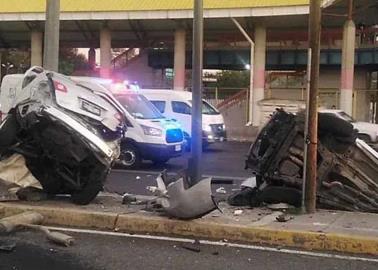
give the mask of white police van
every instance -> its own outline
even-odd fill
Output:
[[[142,94],[154,104],[162,114],[168,118],[174,119],[178,121],[182,127],[186,139],[190,144],[191,132],[191,121],[192,99],[192,93],[185,91],[164,90],[156,89],[142,89],[138,91]],[[226,141],[227,137],[223,116],[219,112],[219,111],[203,99],[202,114],[202,124],[203,146],[207,147],[210,143]]]
[[[134,169],[140,167],[143,160],[149,160],[155,163],[162,164],[166,163],[170,159],[176,157],[181,156],[183,152],[183,132],[178,122],[165,118],[148,99],[137,91],[138,87],[137,85],[126,81],[114,83],[111,79],[106,79],[90,77],[71,77],[72,79],[85,86],[92,87],[104,87],[112,92],[114,96],[123,107],[127,126],[127,132],[121,143],[121,153],[119,161],[125,168]]]

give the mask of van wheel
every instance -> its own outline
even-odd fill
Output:
[[[140,167],[142,161],[141,156],[138,149],[133,145],[129,143],[126,143],[121,145],[121,151],[119,159],[121,164],[126,168],[129,169],[134,169]]]

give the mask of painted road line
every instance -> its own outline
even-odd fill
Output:
[[[206,245],[215,246],[230,247],[244,249],[273,252],[280,253],[302,255],[315,257],[336,259],[345,260],[356,261],[371,262],[378,263],[378,259],[366,257],[353,256],[333,254],[331,253],[326,253],[288,249],[250,245],[218,241],[200,240],[200,243]],[[82,233],[89,234],[95,234],[107,236],[117,236],[122,237],[144,239],[153,240],[168,241],[177,242],[192,243],[194,239],[159,236],[149,235],[135,234],[131,234],[116,232],[112,232],[100,231],[84,229],[66,228],[58,227],[46,226],[46,228],[57,231],[70,232]]]

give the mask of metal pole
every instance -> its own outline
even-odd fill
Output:
[[[321,0],[311,0],[310,3],[309,26],[309,43],[311,51],[311,61],[310,84],[308,112],[308,141],[309,145],[306,160],[306,174],[305,197],[305,205],[307,213],[314,213],[316,209],[317,167],[317,133],[318,125],[317,104],[319,73],[320,49],[321,14]]]
[[[200,181],[202,177],[202,168],[201,164],[202,160],[202,78],[203,56],[203,0],[194,0],[193,36],[193,48],[192,71],[192,105],[193,103],[192,112],[192,137],[191,158],[189,162],[189,168],[191,180],[191,184],[194,184]]]
[[[250,44],[250,82],[249,95],[249,99],[247,94],[247,98],[248,104],[247,103],[248,118],[246,126],[249,126],[253,124],[253,100],[254,92],[253,94],[254,84],[254,54],[255,44],[253,40],[252,39],[235,18],[231,18],[231,19]]]
[[[308,155],[308,148],[309,140],[308,136],[309,116],[310,91],[310,86],[311,76],[310,78],[311,70],[311,64],[312,52],[310,47],[308,50],[307,66],[306,87],[306,105],[305,118],[304,139],[304,159],[306,162]],[[306,208],[305,207],[305,202],[306,184],[307,172],[305,169],[303,172],[303,177],[302,182],[303,180],[302,189],[302,212],[305,212]]]
[[[45,23],[44,44],[44,55],[43,64],[44,68],[50,70],[54,71],[58,71],[59,55],[59,42],[60,20],[60,0],[46,0],[46,19]]]

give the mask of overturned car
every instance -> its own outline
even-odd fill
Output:
[[[361,140],[357,139],[357,132],[351,124],[331,114],[319,113],[318,118],[317,176],[317,196],[318,206],[322,208],[355,211],[378,212],[378,153]],[[229,203],[233,205],[248,205],[257,206],[263,203],[275,203],[284,202],[297,206],[301,206],[302,189],[304,166],[304,131],[305,121],[304,113],[292,114],[281,110],[277,110],[266,125],[261,131],[249,151],[245,166],[256,175],[256,187],[243,189],[229,198]]]
[[[102,188],[108,172],[112,164],[120,154],[119,142],[125,131],[121,105],[105,90],[92,89],[74,82],[67,77],[58,73],[47,71],[39,67],[32,67],[23,75],[18,74],[5,76],[1,85],[0,100],[2,113],[6,115],[0,126],[0,161],[6,159],[15,154],[23,155],[27,167],[33,175],[40,183],[44,191],[49,194],[70,194],[73,202],[79,204],[86,204],[93,200]]]

